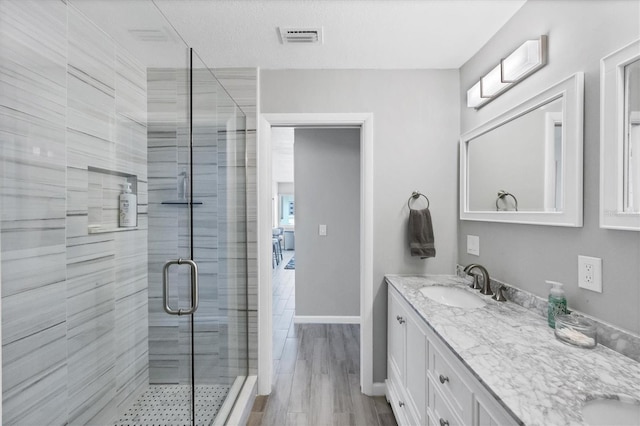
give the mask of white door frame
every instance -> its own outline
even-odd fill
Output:
[[[271,393],[273,376],[272,337],[272,245],[271,241],[272,235],[272,195],[271,126],[337,126],[352,125],[361,127],[360,138],[360,274],[360,384],[363,394],[374,395],[373,374],[373,326],[372,322],[373,298],[373,113],[310,113],[280,114],[260,114],[257,156],[258,224],[258,394],[265,395]]]

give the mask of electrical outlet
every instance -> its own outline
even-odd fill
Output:
[[[472,255],[479,256],[479,236],[469,235],[467,235],[467,253]]]
[[[578,256],[578,287],[601,293],[602,293],[602,259],[593,257],[583,256]]]
[[[327,225],[325,224],[320,224],[319,227],[319,236],[327,236]]]

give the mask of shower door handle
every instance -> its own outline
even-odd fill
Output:
[[[195,261],[187,259],[178,259],[176,260],[170,260],[166,262],[163,268],[163,303],[165,312],[171,315],[185,315],[192,314],[198,309],[198,269]],[[190,266],[191,274],[191,300],[192,298],[191,306],[187,309],[174,309],[169,306],[169,300],[168,296],[169,290],[169,268],[173,265],[180,265],[182,264],[186,264]]]

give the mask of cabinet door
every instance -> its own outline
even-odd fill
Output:
[[[462,419],[471,419],[472,397],[472,391],[467,383],[471,380],[465,380],[464,367],[457,362],[456,357],[436,338],[430,339],[429,350],[429,374],[434,387],[446,397],[454,412],[458,414]]]
[[[433,387],[434,383],[429,379],[429,397],[428,420],[428,425],[451,426],[465,426],[469,423],[464,422],[458,417],[458,413],[451,407],[438,389]]]
[[[417,419],[417,424],[421,425],[425,424],[425,412],[427,403],[426,398],[427,379],[426,370],[428,358],[427,355],[427,346],[426,336],[419,324],[410,316],[407,321],[406,326],[406,371],[405,375],[406,393],[408,402]]]
[[[394,293],[390,291],[388,295],[388,366],[393,371],[388,372],[389,377],[393,379],[397,379],[399,387],[403,386],[405,382],[405,356],[406,334],[406,328],[407,314],[400,301]]]

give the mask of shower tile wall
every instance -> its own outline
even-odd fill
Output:
[[[169,316],[163,310],[162,276],[163,266],[168,259],[189,258],[188,209],[182,205],[162,205],[163,201],[178,200],[178,175],[187,164],[188,120],[186,102],[188,98],[187,75],[184,70],[166,69],[149,69],[147,74],[148,100],[148,161],[149,183],[149,227],[156,230],[149,235],[149,260],[148,265],[149,287],[149,376],[151,384],[171,384],[186,383],[189,376],[190,353],[188,337],[190,328],[189,317]],[[170,295],[171,306],[188,307],[187,294],[177,294],[178,283],[186,282],[186,273],[183,267],[172,267],[169,275],[172,291]]]
[[[146,127],[146,70],[74,8],[60,1],[42,2],[3,0],[0,4],[0,129],[1,202],[2,284],[3,417],[6,424],[108,424],[131,400],[145,389],[148,382],[147,312]],[[117,191],[105,190],[95,194],[90,188],[88,166],[137,176],[138,229],[124,232],[88,233],[89,200],[102,200],[103,215],[117,215]]]

